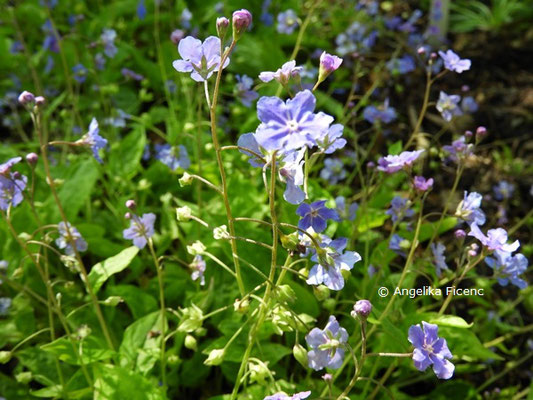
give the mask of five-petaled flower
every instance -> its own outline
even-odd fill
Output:
[[[107,144],[107,140],[99,135],[99,126],[97,121],[94,117],[90,124],[88,132],[79,140],[75,143],[79,145],[83,145],[91,147],[92,152],[94,157],[99,163],[103,163],[103,162],[99,155],[99,150],[105,148]]]
[[[468,59],[462,59],[455,53],[451,50],[447,50],[446,52],[440,51],[438,52],[439,56],[443,59],[445,68],[449,70],[454,72],[461,73],[470,69],[471,65],[471,61]]]
[[[345,351],[343,347],[347,342],[348,336],[346,329],[342,328],[334,316],[330,316],[327,324],[323,330],[315,327],[309,333],[306,337],[306,341],[311,349],[308,353],[308,366],[318,371],[324,368],[338,369],[342,364],[344,357]]]
[[[59,238],[55,241],[57,246],[61,249],[65,249],[65,254],[72,257],[75,253],[73,243],[77,251],[81,252],[86,251],[88,247],[87,243],[76,228],[69,223],[65,224],[62,220],[58,225]]]
[[[486,257],[485,261],[493,270],[498,281],[502,286],[506,286],[509,282],[521,289],[527,288],[527,282],[518,276],[526,272],[528,265],[528,259],[522,254],[515,254],[513,257],[510,252],[496,250],[491,257]]]
[[[340,221],[340,218],[336,210],[325,207],[326,200],[322,200],[311,203],[312,204],[303,203],[297,208],[296,212],[301,218],[298,224],[298,227],[303,230],[313,227],[314,231],[318,233],[322,232],[326,229],[328,220]]]
[[[255,137],[258,144],[267,150],[287,151],[299,149],[305,146],[313,147],[327,135],[330,125],[334,118],[322,112],[314,113],[316,102],[315,96],[308,90],[297,93],[295,97],[284,102],[279,97],[263,97],[259,99],[257,106],[258,119],[262,122],[256,130]]]
[[[490,251],[501,250],[507,252],[515,252],[520,246],[519,240],[515,240],[512,244],[507,244],[508,236],[507,232],[503,228],[489,229],[485,236],[476,224],[470,224],[471,231],[467,234],[476,238]]]
[[[394,173],[398,171],[407,167],[411,166],[413,162],[417,160],[420,155],[425,151],[423,150],[417,150],[415,151],[405,151],[397,155],[389,155],[385,157],[381,157],[378,161],[378,165],[377,169],[389,173]]]
[[[433,365],[433,370],[438,378],[443,379],[448,379],[452,377],[455,367],[449,360],[453,357],[448,347],[445,339],[438,337],[438,326],[422,321],[423,330],[419,325],[412,325],[409,329],[408,338],[415,348],[413,352],[413,359],[415,367],[420,371],[424,371],[431,365]]]
[[[303,392],[300,392],[293,395],[286,395],[285,393],[281,392],[268,396],[265,397],[264,400],[301,400],[305,399],[309,397],[311,393],[311,391],[307,391]]]
[[[23,191],[26,187],[27,181],[27,177],[22,175],[17,172],[11,172],[11,168],[16,164],[20,162],[22,158],[20,157],[15,157],[10,159],[6,162],[0,165],[0,209],[6,211],[10,206],[15,207],[21,203],[24,198]]]
[[[175,60],[172,65],[179,72],[191,72],[191,78],[198,82],[202,82],[210,78],[214,72],[218,72],[220,67],[221,57],[221,42],[219,38],[214,36],[208,37],[204,42],[191,36],[189,36],[179,41],[178,51],[183,60]],[[226,59],[222,68],[226,68],[230,61],[228,56]]]
[[[142,249],[146,246],[148,239],[152,237],[154,233],[154,224],[156,217],[156,215],[152,213],[147,213],[139,217],[133,213],[131,216],[130,223],[130,227],[122,231],[124,239],[132,240],[134,245],[140,249]]]

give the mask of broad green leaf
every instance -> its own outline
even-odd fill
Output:
[[[119,142],[118,146],[114,146],[109,155],[109,165],[113,175],[121,176],[127,178],[132,176],[140,166],[140,162],[146,143],[145,127],[140,124],[135,124],[133,131],[127,135],[124,139]]]
[[[428,322],[431,323],[436,324],[440,326],[446,326],[450,327],[463,328],[463,329],[472,327],[473,323],[468,324],[463,318],[457,316],[451,315],[442,315],[428,318]]]
[[[87,364],[111,358],[115,354],[103,342],[94,336],[89,336],[83,340],[75,341],[76,345],[76,353],[69,339],[62,337],[50,343],[41,346],[41,349],[56,355],[61,360],[69,364],[76,365],[80,365],[80,356],[83,363]]]
[[[88,276],[90,285],[91,285],[95,294],[101,287],[109,277],[124,270],[131,262],[140,249],[135,246],[131,246],[116,255],[105,260],[93,266]]]
[[[137,320],[151,312],[157,310],[158,306],[158,301],[144,290],[132,285],[118,285],[114,286],[107,286],[106,293],[111,295],[118,296],[124,299],[132,314],[134,319]]]
[[[94,388],[95,388],[93,400],[165,400],[166,398],[162,390],[154,380],[153,382],[139,374],[117,366],[107,365],[98,365],[93,369],[95,377]]]

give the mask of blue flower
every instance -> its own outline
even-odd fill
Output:
[[[391,202],[391,208],[386,211],[386,214],[391,216],[392,223],[400,222],[404,217],[409,218],[414,215],[414,211],[408,207],[408,199],[399,196],[395,196]]]
[[[190,167],[190,161],[187,150],[183,145],[176,146],[172,146],[169,144],[155,144],[155,158],[157,159],[174,171],[178,169],[178,168],[187,169]]]
[[[322,200],[311,203],[312,204],[302,203],[297,209],[295,213],[301,217],[299,221],[298,226],[300,229],[305,230],[311,227],[318,233],[323,232],[327,226],[327,220],[331,219],[335,221],[340,221],[340,217],[335,210],[325,207],[326,200]]]
[[[528,265],[528,259],[522,254],[517,254],[513,256],[509,252],[497,250],[493,253],[493,257],[486,257],[485,261],[489,267],[493,269],[498,282],[503,286],[507,286],[509,282],[521,289],[527,288],[527,282],[518,276],[526,272]]]
[[[142,20],[146,17],[147,11],[145,5],[144,0],[139,0],[136,11],[137,13],[138,18]]]
[[[86,68],[83,64],[79,63],[73,67],[72,66],[72,70],[74,74],[74,79],[79,83],[83,83],[86,81],[88,72],[87,68]]]
[[[461,110],[465,113],[474,113],[478,110],[479,106],[475,100],[472,96],[467,96],[462,99],[461,104]]]
[[[454,215],[463,219],[469,224],[473,224],[481,226],[485,223],[486,218],[484,213],[481,208],[482,195],[476,192],[469,193],[465,190],[463,200],[459,204]]]
[[[468,59],[462,59],[455,53],[451,50],[447,50],[446,52],[440,51],[438,52],[439,56],[443,59],[445,68],[449,70],[454,72],[461,73],[470,69],[471,65],[471,61]]]
[[[246,75],[236,75],[237,85],[237,97],[239,97],[243,105],[250,108],[252,102],[258,98],[259,94],[255,91],[251,89],[253,85],[253,79]]]
[[[46,35],[43,42],[43,49],[53,51],[51,52],[59,53],[60,49],[56,33],[50,20],[46,20],[46,21],[41,27],[42,30]]]
[[[315,96],[308,90],[297,93],[295,97],[284,102],[279,97],[263,97],[259,99],[257,106],[258,119],[262,122],[256,130],[255,137],[259,145],[268,150],[275,150],[286,151],[299,149],[305,146],[313,147],[327,135],[333,117],[323,113],[314,113],[316,102]]]
[[[0,316],[6,316],[8,313],[12,303],[12,299],[7,297],[0,297]]]
[[[448,379],[452,377],[455,367],[449,360],[453,357],[448,347],[445,339],[438,337],[438,326],[422,321],[423,331],[419,325],[412,325],[409,329],[408,338],[410,343],[414,346],[413,357],[414,364],[417,369],[424,372],[430,365],[433,365],[433,370],[438,378],[443,379]]]
[[[286,395],[286,394],[282,392],[271,395],[264,398],[264,400],[299,400],[306,399],[311,393],[311,391],[306,391],[304,392],[300,392],[293,395]]]
[[[512,197],[515,189],[515,186],[507,181],[503,180],[493,187],[494,195],[495,199],[500,201],[506,199],[508,199]]]
[[[299,66],[297,68],[295,60],[292,60],[285,63],[277,70],[275,72],[271,71],[264,71],[259,74],[259,79],[264,82],[267,83],[273,80],[277,81],[284,86],[288,84],[289,80],[294,77],[300,76],[303,71],[303,67]]]
[[[361,24],[360,22],[356,21],[349,26],[346,31],[338,35],[335,40],[337,47],[336,52],[341,56],[356,52],[366,54],[374,45],[378,36],[378,32],[374,30],[371,30],[369,26]]]
[[[193,16],[189,9],[188,8],[184,8],[182,12],[179,20],[182,28],[187,29],[188,29],[191,27],[190,20],[191,22]]]
[[[391,122],[396,119],[396,112],[394,108],[389,106],[389,101],[387,98],[382,106],[377,107],[373,106],[368,106],[364,108],[363,115],[364,119],[373,125],[376,121],[380,121],[386,124]]]
[[[101,71],[102,70],[105,68],[106,60],[102,53],[97,53],[94,58],[95,67],[96,69]]]
[[[520,244],[518,240],[515,241],[511,244],[507,244],[508,236],[507,232],[502,228],[492,229],[488,230],[487,235],[484,235],[476,224],[471,224],[470,227],[471,231],[467,234],[476,238],[489,250],[492,251],[496,250],[500,250],[511,253],[515,251],[519,248]]]
[[[404,257],[408,257],[407,256],[404,250],[407,248],[408,242],[408,241],[399,235],[394,233],[390,240],[389,245],[389,249],[393,250],[396,253]]]
[[[284,34],[292,34],[298,26],[298,19],[297,15],[294,10],[290,9],[285,11],[278,14],[277,19],[277,32]]]
[[[282,180],[286,182],[286,188],[283,196],[286,201],[292,204],[299,204],[303,202],[306,196],[304,191],[301,188],[304,182],[304,174],[303,170],[305,150],[303,149],[296,151],[291,151],[285,154],[280,163],[279,174]]]
[[[461,99],[460,95],[449,95],[442,91],[440,91],[439,98],[436,105],[437,110],[441,113],[442,116],[445,121],[450,121],[454,116],[458,116],[464,114],[458,105]]]
[[[336,209],[341,219],[352,221],[356,219],[356,213],[359,207],[356,201],[347,206],[344,196],[339,196],[335,199],[336,203]]]
[[[93,118],[89,126],[89,130],[81,139],[76,142],[77,144],[82,145],[90,146],[94,157],[99,163],[103,163],[103,162],[99,155],[99,150],[104,149],[107,145],[107,140],[99,135],[99,128],[97,120]]]
[[[444,245],[440,242],[435,243],[437,244],[433,243],[430,246],[434,259],[435,262],[436,272],[437,277],[440,277],[442,274],[442,270],[445,269],[449,269],[446,263],[445,257],[444,253],[446,249]]]
[[[332,290],[339,290],[343,289],[345,282],[342,273],[343,270],[348,271],[352,269],[354,264],[361,260],[361,256],[356,252],[352,251],[344,251],[347,244],[347,239],[343,237],[332,241],[329,237],[325,236],[322,238],[321,249],[315,252],[311,259],[317,263],[311,268],[306,281],[309,285],[318,285],[323,284]]]
[[[189,263],[189,268],[192,270],[191,275],[192,280],[195,281],[199,279],[200,280],[200,284],[201,286],[205,285],[205,279],[204,275],[206,268],[206,263],[202,256],[198,254],[194,257],[193,261],[190,265]]]
[[[260,21],[266,26],[270,26],[273,24],[274,20],[272,14],[268,12],[268,10],[271,4],[271,0],[264,0],[261,7],[262,13],[261,11]]]
[[[121,71],[121,73],[124,77],[132,79],[136,81],[140,81],[144,79],[144,76],[140,74],[139,74],[132,70],[127,68],[122,68]]]
[[[263,399],[266,400],[302,400],[308,398],[311,393],[311,391],[307,391],[303,392],[300,392],[293,395],[287,395],[284,393],[280,392],[273,395],[267,396]]]
[[[142,249],[146,246],[148,239],[152,237],[154,233],[154,223],[156,219],[156,215],[152,213],[147,213],[139,217],[135,214],[131,214],[130,227],[122,231],[124,239],[132,240],[134,245],[140,249]]]
[[[386,172],[390,174],[411,166],[413,162],[417,160],[420,155],[425,151],[423,150],[419,150],[415,151],[405,151],[397,155],[389,155],[385,157],[381,157],[378,161],[378,170]]]
[[[220,53],[221,49],[220,38],[212,36],[209,37],[202,43],[199,39],[189,36],[180,41],[178,47],[178,51],[182,59],[174,61],[172,65],[179,72],[191,73],[191,78],[198,82],[202,82],[210,78],[214,72],[218,72],[220,67],[221,57]],[[228,56],[222,68],[226,68],[230,61]]]
[[[345,353],[343,346],[347,343],[348,337],[347,331],[341,327],[334,316],[330,316],[327,324],[323,330],[317,328],[313,328],[306,337],[306,342],[311,349],[308,353],[308,359],[309,367],[317,371],[325,368],[338,369],[342,364]]]
[[[75,255],[75,251],[73,245],[74,244],[77,251],[81,252],[86,251],[88,247],[87,242],[83,238],[78,230],[73,226],[69,223],[65,224],[62,220],[58,225],[59,237],[55,242],[59,249],[65,249],[65,254],[69,256]]]
[[[104,46],[104,52],[106,56],[110,58],[114,58],[117,53],[118,50],[114,43],[115,39],[116,39],[117,35],[116,31],[112,29],[104,29],[100,37],[101,40]]]
[[[344,169],[344,165],[342,161],[338,158],[328,158],[323,161],[325,166],[320,172],[320,177],[326,180],[333,185],[344,179],[348,172]]]
[[[410,55],[405,55],[400,58],[395,58],[390,60],[386,65],[389,70],[393,73],[405,74],[415,70],[416,68],[415,60]]]
[[[317,141],[319,148],[326,154],[330,154],[339,149],[344,148],[347,142],[342,136],[344,127],[340,124],[332,124],[328,130],[326,135],[321,139]]]
[[[449,159],[454,162],[458,162],[459,160],[469,156],[474,152],[472,151],[473,145],[471,144],[467,144],[465,136],[461,136],[460,138],[452,142],[452,144],[443,146],[443,150],[449,154]]]
[[[11,168],[16,164],[20,162],[22,158],[20,157],[15,157],[0,165],[0,209],[6,211],[10,206],[15,207],[22,202],[24,198],[23,191],[26,187],[27,181],[27,177],[19,174],[18,172],[11,172]]]

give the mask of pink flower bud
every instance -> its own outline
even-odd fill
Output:
[[[176,29],[171,33],[170,38],[170,39],[176,46],[182,40],[185,35],[185,33],[180,29]]]
[[[229,26],[229,22],[228,18],[224,17],[218,17],[216,21],[216,28],[219,38],[223,39],[226,35]]]
[[[30,153],[26,155],[26,160],[30,165],[34,166],[38,161],[38,155],[35,153]]]
[[[131,200],[127,200],[125,204],[127,208],[131,210],[135,210],[136,206],[136,205],[135,201],[130,199]]]
[[[234,12],[232,17],[233,27],[233,37],[236,42],[248,28],[252,22],[252,15],[247,9],[242,9]]]
[[[35,105],[37,106],[41,106],[45,104],[46,100],[43,96],[39,96],[35,97]]]
[[[33,93],[26,91],[24,91],[19,95],[18,100],[20,104],[25,105],[27,104],[35,101],[35,97]]]

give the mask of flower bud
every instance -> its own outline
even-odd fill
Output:
[[[15,378],[17,382],[23,384],[27,384],[31,381],[33,377],[31,372],[29,371],[25,371],[27,372],[22,372],[15,375]]]
[[[91,333],[91,329],[88,325],[84,324],[77,329],[77,339],[80,340],[87,338]]]
[[[236,299],[233,306],[235,311],[241,314],[246,314],[249,308],[249,301],[248,299],[244,299],[242,300]]]
[[[9,351],[0,351],[0,364],[5,364],[9,362],[12,356],[12,353]]]
[[[252,22],[252,14],[248,10],[242,9],[241,10],[235,11],[232,18],[233,26],[233,38],[236,42],[248,28]]]
[[[178,221],[181,222],[185,222],[190,220],[192,212],[190,208],[187,206],[182,207],[176,208],[176,216]]]
[[[195,351],[197,350],[197,340],[191,335],[186,335],[184,342],[184,346],[188,349]]]
[[[296,343],[293,347],[293,355],[298,362],[305,368],[308,368],[308,358],[306,349],[301,345]]]
[[[216,21],[216,28],[218,36],[221,40],[226,36],[229,26],[229,20],[225,17],[218,17]]]
[[[280,239],[283,247],[288,250],[295,250],[297,247],[299,243],[298,234],[298,232],[294,232],[288,235],[281,234]]]
[[[417,53],[420,55],[422,55],[426,53],[426,49],[422,46],[417,49]]]
[[[43,106],[45,104],[46,100],[43,96],[39,96],[35,97],[35,105],[38,107]]]
[[[268,362],[265,363],[261,362],[250,362],[248,367],[250,375],[250,382],[256,382],[262,385],[264,385],[267,378],[273,374],[267,367]]]
[[[126,201],[125,206],[129,209],[133,211],[136,209],[136,203],[135,201],[130,199]]]
[[[324,300],[330,297],[330,292],[329,288],[324,285],[319,285],[317,286],[313,286],[313,291],[315,295],[316,298],[320,301]]]
[[[214,228],[213,231],[213,236],[215,240],[229,240],[231,237],[227,229],[227,225],[222,225],[222,226]]]
[[[480,140],[482,138],[487,135],[487,129],[483,126],[479,126],[476,130],[476,139]]]
[[[355,303],[355,304],[351,313],[352,317],[356,318],[357,317],[358,317],[364,320],[368,317],[372,310],[372,304],[367,300],[360,300]]]
[[[473,132],[469,130],[466,130],[464,136],[467,138],[471,138],[473,136]]]
[[[329,383],[331,382],[333,378],[331,374],[327,373],[323,375],[322,378],[324,381]]]
[[[187,245],[187,249],[188,253],[194,256],[203,254],[205,252],[206,248],[200,241],[195,241],[194,243],[188,246]]]
[[[104,300],[102,305],[114,307],[123,302],[124,300],[119,296],[111,296]]]
[[[330,74],[339,68],[343,61],[343,59],[337,56],[329,54],[324,51],[320,57],[320,61],[318,83],[320,83],[326,79]]]
[[[220,365],[222,362],[224,358],[225,353],[225,349],[215,349],[210,352],[208,357],[204,362],[205,365],[214,366]]]
[[[170,38],[170,40],[176,45],[178,45],[181,40],[185,35],[185,34],[182,30],[178,29],[176,29],[171,33]]]
[[[128,220],[132,218],[133,217],[132,213],[128,212],[127,211],[124,215],[124,218]]]
[[[454,233],[454,234],[457,239],[461,239],[467,236],[465,231],[461,229],[457,229]]]
[[[289,285],[285,284],[286,285],[281,285],[275,288],[275,294],[278,300],[284,302],[294,302],[296,299],[296,294],[294,291]]]
[[[181,187],[191,185],[193,178],[191,175],[186,172],[185,172],[181,178],[179,179],[179,183]]]
[[[26,161],[32,166],[34,166],[38,161],[38,155],[35,153],[30,153],[26,155]]]
[[[26,105],[35,101],[35,97],[33,93],[27,91],[23,91],[19,96],[18,99],[19,103],[23,105]]]

